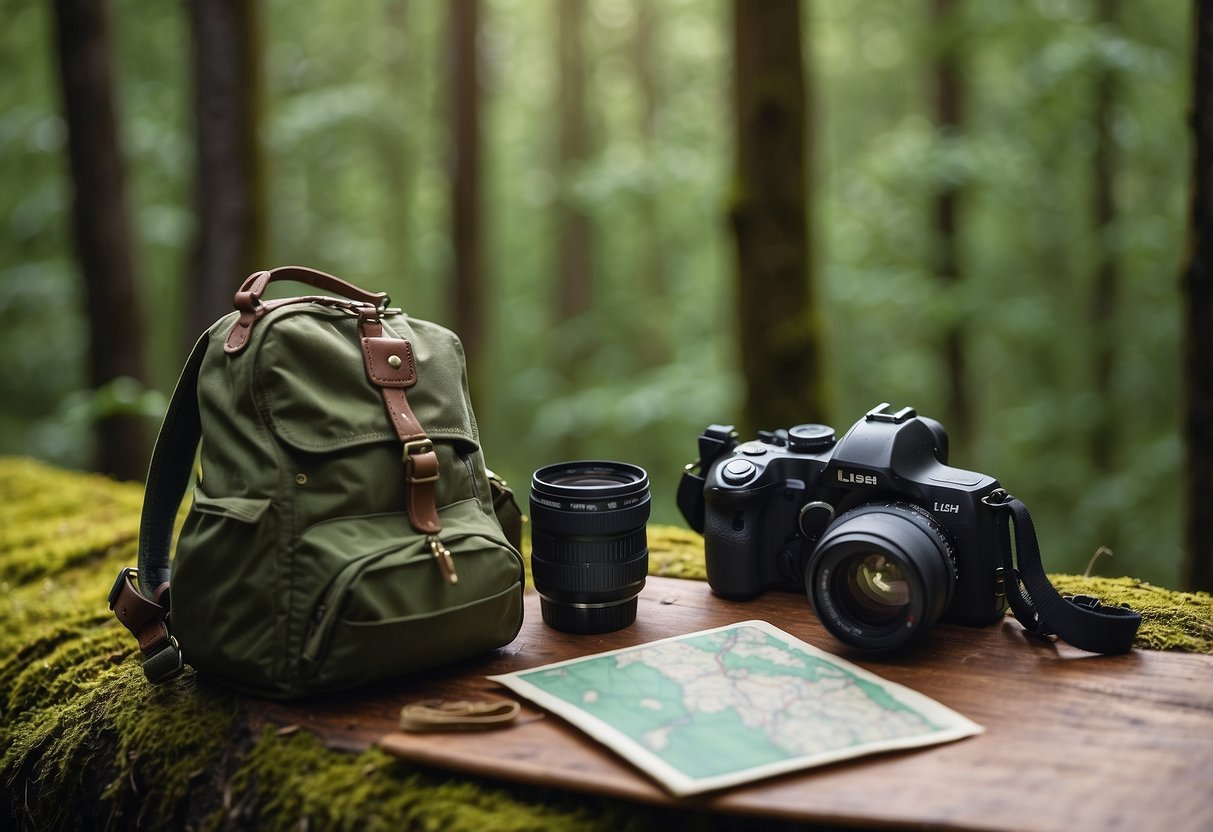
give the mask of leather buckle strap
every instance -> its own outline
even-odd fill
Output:
[[[435,536],[443,529],[436,507],[435,485],[439,479],[439,461],[433,445],[409,405],[406,390],[417,382],[418,376],[410,343],[405,339],[385,337],[377,309],[369,308],[359,309],[359,330],[366,377],[380,391],[388,418],[402,445],[407,510],[411,525],[419,532]]]
[[[154,684],[169,680],[179,674],[183,667],[183,657],[178,643],[169,631],[166,621],[169,610],[168,605],[159,603],[168,599],[168,583],[162,584],[158,590],[156,600],[149,600],[136,588],[138,569],[126,567],[120,571],[108,596],[109,607],[116,617],[136,638],[143,656],[142,668],[149,681]]]
[[[406,466],[406,478],[409,483],[420,484],[436,482],[439,478],[437,459],[431,440],[427,438],[404,443],[402,459]],[[421,473],[426,471],[432,471],[432,473]],[[425,457],[432,457],[432,460]]]
[[[406,486],[406,507],[412,524],[417,530],[436,536],[442,529],[441,521],[437,513],[436,505],[435,486],[439,479],[439,462],[431,441],[427,438],[405,442],[403,452]]]

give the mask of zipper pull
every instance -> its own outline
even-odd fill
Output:
[[[458,580],[452,554],[442,543],[436,535],[430,535],[427,539],[434,557],[445,581],[450,584],[457,584]]]

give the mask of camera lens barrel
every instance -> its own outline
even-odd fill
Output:
[[[894,650],[924,633],[941,615],[951,601],[956,579],[956,561],[952,544],[936,520],[927,511],[906,502],[866,504],[842,514],[828,528],[810,557],[806,570],[806,589],[812,606],[827,629],[842,642],[876,652]]]
[[[558,463],[538,469],[532,476],[530,506],[532,529],[532,573],[545,623],[558,630],[579,634],[605,633],[631,625],[635,618],[638,594],[644,586],[648,568],[646,525],[650,514],[649,478],[643,468],[628,463],[595,460]]]

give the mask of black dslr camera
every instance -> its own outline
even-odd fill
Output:
[[[679,506],[689,523],[704,534],[708,580],[716,595],[744,600],[771,588],[806,592],[813,608],[831,634],[849,645],[876,650],[891,650],[913,639],[939,619],[974,625],[991,624],[1003,615],[1007,604],[998,577],[1000,551],[993,510],[983,503],[999,486],[993,477],[947,466],[947,435],[941,423],[918,415],[909,407],[891,413],[887,402],[866,413],[839,441],[828,425],[808,424],[759,435],[759,439],[739,444],[731,426],[710,426],[700,438],[700,464],[689,466],[679,490]]]

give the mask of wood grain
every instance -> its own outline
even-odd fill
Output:
[[[508,781],[537,784],[669,806],[824,823],[937,827],[951,829],[1124,829],[1210,830],[1213,822],[1213,656],[1142,651],[1114,657],[1092,656],[1065,645],[1030,640],[1013,619],[982,629],[939,624],[918,648],[880,662],[835,642],[815,619],[803,597],[773,592],[746,604],[720,600],[701,582],[651,578],[641,595],[637,622],[625,630],[599,636],[571,636],[543,625],[536,595],[527,595],[526,623],[516,641],[490,655],[414,679],[300,703],[251,703],[253,725],[298,725],[316,733],[331,747],[358,751],[375,743],[390,753],[425,764]],[[632,766],[557,717],[544,715],[526,702],[515,727],[490,733],[405,734],[395,730],[401,705],[418,699],[513,696],[483,677],[750,619],[765,619],[801,639],[942,702],[986,727],[984,735],[943,746],[861,759],[700,796],[676,800]]]

